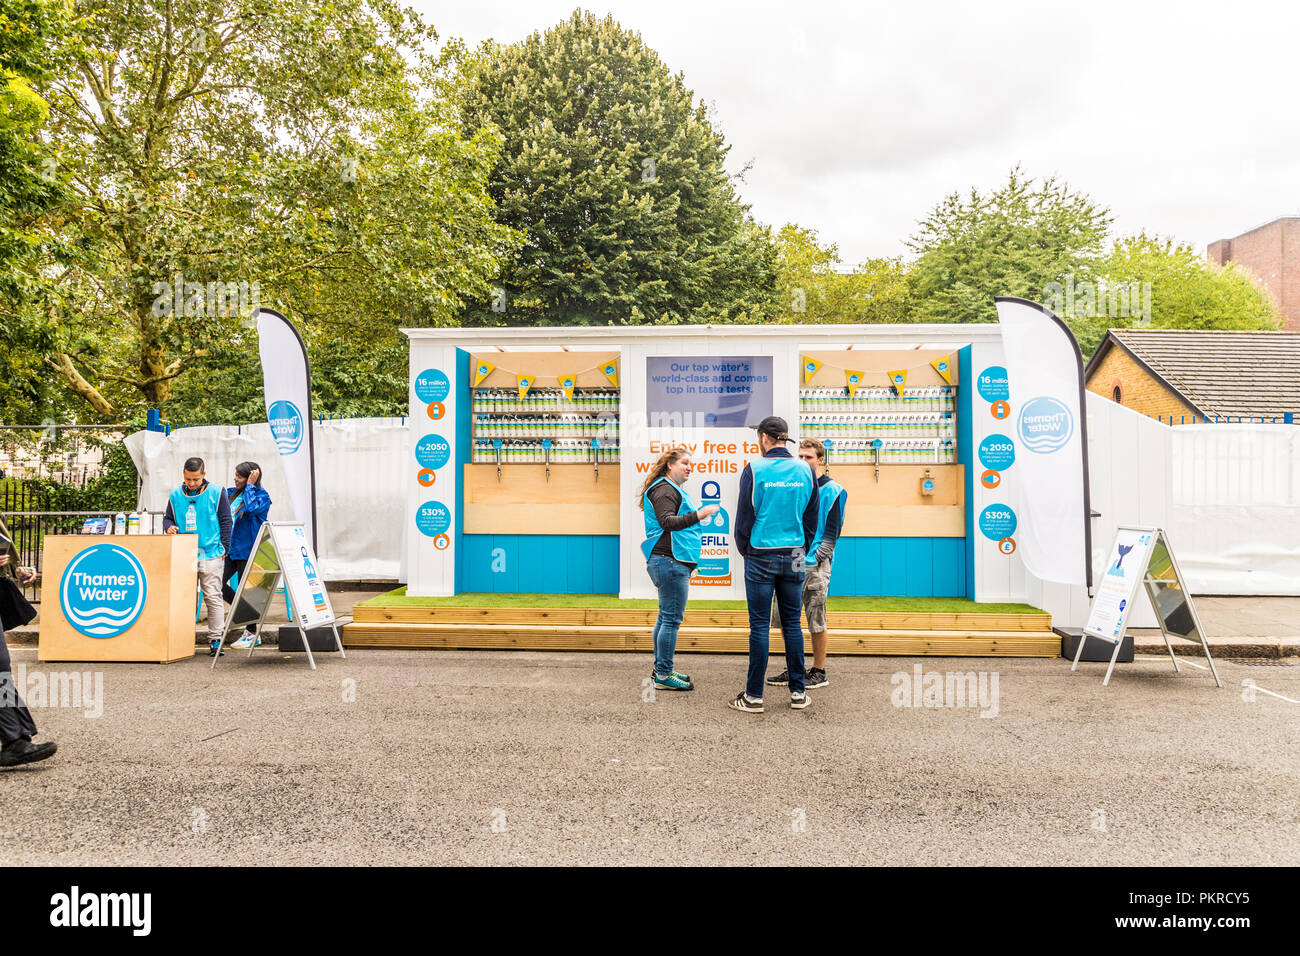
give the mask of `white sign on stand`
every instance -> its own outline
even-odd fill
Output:
[[[1089,617],[1078,643],[1072,669],[1077,669],[1084,643],[1089,636],[1112,643],[1115,647],[1102,685],[1107,685],[1119,653],[1139,584],[1144,584],[1154,608],[1176,672],[1181,670],[1169,639],[1171,634],[1189,640],[1199,640],[1217,686],[1222,686],[1213,662],[1205,635],[1164,531],[1158,528],[1120,525],[1117,530]]]
[[[307,633],[309,629],[329,626],[333,631],[337,650],[345,658],[336,620],[329,597],[304,527],[301,522],[265,522],[260,528],[238,586],[226,624],[226,636],[245,627],[261,627],[269,610],[273,593],[282,585],[293,609],[292,618],[299,629],[310,666],[316,669]]]

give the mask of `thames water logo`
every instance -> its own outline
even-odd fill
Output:
[[[64,571],[59,590],[61,606],[65,619],[79,632],[91,638],[102,639],[116,637],[130,628],[140,616],[146,600],[147,583],[143,567],[135,556],[123,548],[112,544],[105,543],[91,546],[75,556]]]
[[[1041,454],[1048,454],[1058,451],[1068,443],[1073,433],[1073,415],[1069,408],[1058,399],[1048,396],[1040,396],[1025,403],[1020,412],[1018,427],[1021,442],[1029,451]]]
[[[284,457],[297,451],[301,444],[304,430],[303,416],[295,404],[286,400],[279,400],[272,403],[268,410],[268,423],[280,454]]]

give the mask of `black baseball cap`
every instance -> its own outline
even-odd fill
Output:
[[[794,441],[788,437],[788,425],[785,419],[777,416],[768,416],[756,425],[746,426],[777,440]]]

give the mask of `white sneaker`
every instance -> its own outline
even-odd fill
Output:
[[[260,647],[262,643],[259,635],[255,635],[250,630],[246,630],[242,636],[230,645],[233,648],[246,649],[256,647]]]

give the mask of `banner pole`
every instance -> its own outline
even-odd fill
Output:
[[[311,372],[310,362],[305,342],[296,326],[284,315],[274,310],[259,308],[258,312],[276,318],[290,330],[301,349],[306,381],[306,395],[305,426],[308,449],[308,464],[310,495],[311,544],[313,552],[319,557],[316,493],[316,474],[314,448],[314,417],[312,405]]]

